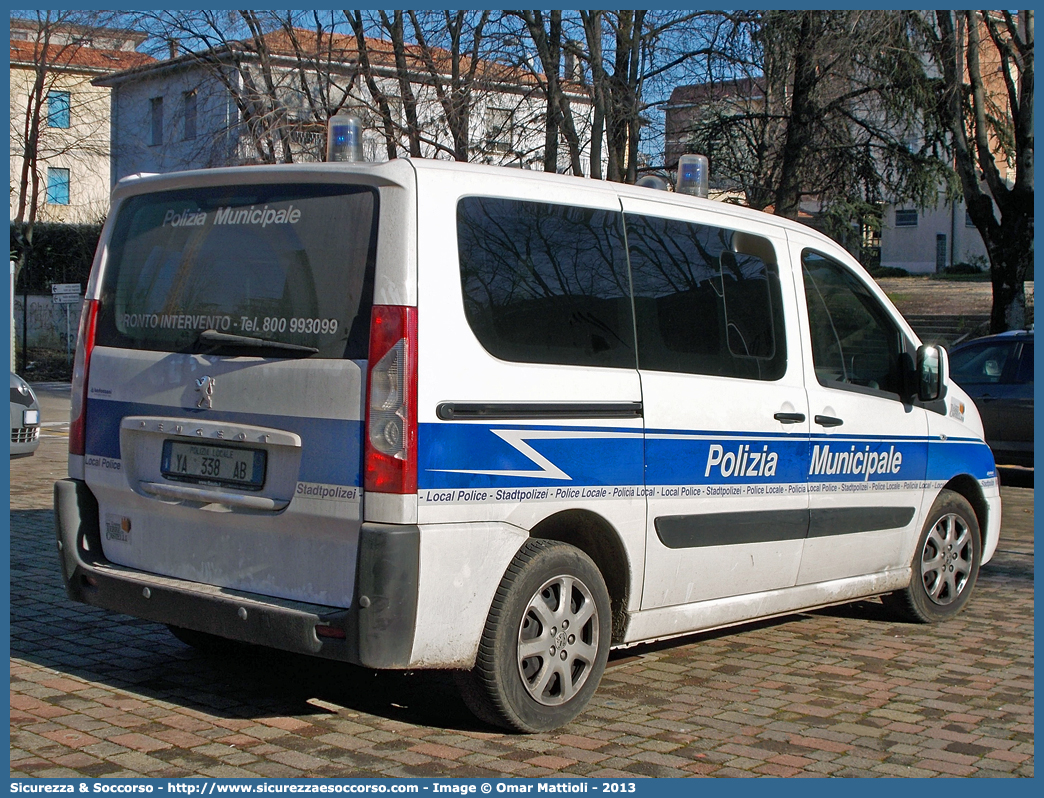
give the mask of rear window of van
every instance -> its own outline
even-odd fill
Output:
[[[134,196],[120,205],[103,278],[97,343],[107,346],[174,352],[221,351],[204,331],[299,346],[302,353],[313,347],[320,358],[366,358],[376,245],[378,198],[374,190],[350,185],[299,185],[207,187]],[[234,354],[250,354],[250,350],[239,348]]]

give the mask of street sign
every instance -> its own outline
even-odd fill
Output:
[[[62,293],[60,294],[52,294],[52,302],[56,304],[74,304],[79,302],[82,298],[79,294],[69,293]]]
[[[74,294],[79,295],[81,292],[81,283],[69,284],[52,284],[52,295],[59,295]]]

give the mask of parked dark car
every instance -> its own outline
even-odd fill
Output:
[[[11,397],[10,408],[11,430],[11,458],[23,457],[32,455],[38,447],[40,438],[40,411],[37,398],[28,384],[12,372],[11,377]]]
[[[1011,331],[974,340],[954,347],[949,356],[950,370],[955,381],[970,394],[979,410],[985,429],[985,436],[998,464],[1033,467],[1033,392],[1034,386],[1033,331]]]

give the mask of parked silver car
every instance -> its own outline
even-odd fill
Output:
[[[38,447],[40,439],[40,410],[37,398],[29,385],[22,379],[12,372],[11,377],[11,401],[10,408],[11,430],[11,458],[31,456]]]
[[[973,398],[982,418],[986,440],[993,451],[997,464],[1033,467],[1034,348],[1032,331],[1011,331],[981,338],[954,347],[949,356],[950,369],[954,380]]]

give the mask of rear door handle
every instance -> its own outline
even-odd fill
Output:
[[[778,412],[774,414],[774,419],[784,424],[800,423],[805,421],[806,416],[801,413]]]
[[[844,423],[842,419],[830,416],[820,415],[815,415],[814,418],[815,423],[824,427],[833,427],[840,426]]]

